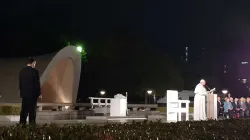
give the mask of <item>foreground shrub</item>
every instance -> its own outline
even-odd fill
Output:
[[[240,120],[234,119],[236,120],[213,121],[215,120],[193,122],[195,121],[172,123],[150,122],[146,121],[142,122],[134,122],[130,124],[122,124],[114,123],[116,124],[93,125],[86,125],[82,124],[74,125],[57,126],[56,124],[45,125],[39,126],[20,126],[20,125],[8,127],[0,127],[0,133],[1,139],[6,140],[219,140],[223,139],[228,140],[249,140],[250,136],[250,120]]]
[[[19,115],[21,110],[21,107],[19,106],[0,106],[0,115]]]

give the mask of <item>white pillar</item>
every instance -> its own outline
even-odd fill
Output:
[[[186,103],[187,112],[186,113],[186,121],[190,120],[189,119],[189,103]]]

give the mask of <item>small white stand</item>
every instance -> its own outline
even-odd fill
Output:
[[[115,99],[111,99],[110,112],[110,116],[115,117],[125,117],[127,112],[127,99],[119,99],[113,98]]]

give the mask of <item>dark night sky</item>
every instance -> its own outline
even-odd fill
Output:
[[[4,47],[13,50],[9,52],[15,54],[15,48],[25,48],[32,45],[33,51],[43,53],[41,46],[45,49],[44,44],[57,43],[65,37],[93,41],[97,38],[102,38],[108,34],[117,33],[117,30],[125,31],[131,34],[139,34],[146,40],[153,43],[152,47],[161,49],[167,52],[171,52],[178,48],[183,47],[186,43],[191,47],[209,47],[217,48],[226,47],[233,42],[237,43],[243,39],[245,34],[250,31],[243,31],[249,28],[249,21],[248,16],[249,12],[248,4],[244,3],[239,4],[235,2],[229,2],[225,3],[221,1],[211,2],[204,2],[200,1],[196,2],[184,1],[163,1],[155,2],[147,0],[143,1],[92,1],[73,1],[57,0],[51,1],[47,0],[43,1],[31,1],[26,0],[21,2],[17,1],[12,1],[2,2],[0,10],[1,22],[1,41]],[[235,47],[233,44],[229,47]],[[37,41],[42,42],[44,43],[37,43]]]
[[[228,60],[233,59],[239,54],[242,56],[247,55],[250,32],[249,6],[250,2],[238,3],[235,1],[230,2],[218,1],[189,1],[185,0],[177,1],[169,1],[165,0],[157,1],[148,0],[126,1],[112,0],[114,1],[105,1],[101,0],[97,1],[91,0],[85,1],[47,0],[42,1],[34,0],[28,0],[20,1],[15,0],[1,2],[0,7],[0,35],[1,47],[2,51],[0,53],[2,57],[12,57],[42,54],[57,51],[60,47],[65,46],[65,41],[70,40],[83,41],[89,44],[93,44],[110,36],[135,36],[149,45],[151,50],[163,55],[167,54],[172,58],[176,60],[180,58],[181,52],[186,45],[193,51],[193,56],[202,48],[206,48],[207,52],[212,56],[224,56],[224,52],[236,52],[238,53]],[[90,45],[89,49],[96,50],[101,49]]]

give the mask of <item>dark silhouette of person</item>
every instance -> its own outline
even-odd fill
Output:
[[[42,98],[41,93],[40,79],[39,75],[39,71],[36,69],[35,68],[36,62],[34,58],[33,57],[29,57],[31,58],[28,58],[27,66],[21,69],[19,73],[19,84],[20,96],[22,99],[22,103],[20,115],[20,124],[26,124],[27,117],[29,116],[29,124],[36,124],[36,114],[37,104],[38,98]]]
[[[223,102],[222,102],[220,97],[218,95],[217,100],[217,114],[218,118],[221,116],[223,116],[224,110],[223,112],[224,108],[223,110],[224,104]]]

